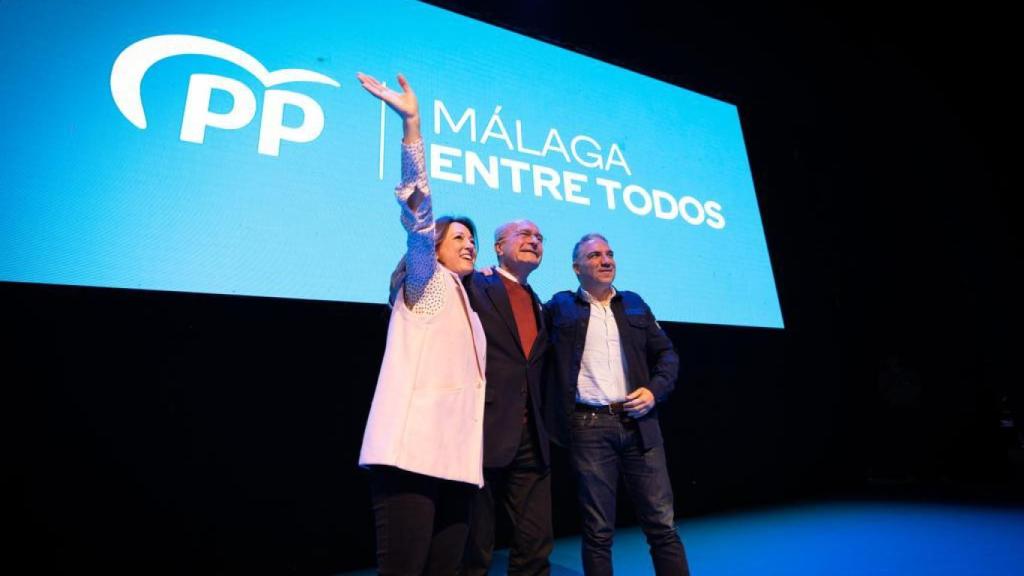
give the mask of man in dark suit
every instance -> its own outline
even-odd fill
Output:
[[[520,220],[504,224],[496,230],[494,244],[499,264],[489,276],[477,271],[465,280],[471,305],[481,319],[487,339],[486,392],[483,459],[485,487],[477,492],[462,572],[468,576],[485,575],[493,557],[496,502],[504,508],[513,524],[513,539],[510,549],[508,574],[550,574],[549,556],[553,546],[548,435],[543,422],[541,399],[542,363],[548,340],[539,300],[527,283],[528,275],[540,265],[543,254],[543,237],[534,222]]]
[[[673,496],[655,405],[665,401],[675,385],[679,361],[671,342],[657,323],[649,307],[637,293],[616,290],[612,285],[616,272],[614,252],[601,234],[586,234],[573,249],[573,268],[581,284],[578,290],[557,293],[544,307],[552,342],[549,363],[553,379],[545,407],[549,429],[555,442],[568,447],[578,486],[578,496],[583,522],[582,549],[584,572],[588,576],[612,574],[611,549],[615,525],[617,482],[622,477],[648,542],[655,574],[675,576],[689,574],[684,548],[674,526]]]

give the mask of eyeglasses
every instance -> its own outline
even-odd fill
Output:
[[[545,240],[542,234],[538,232],[532,232],[534,231],[524,229],[516,232],[516,236],[523,238],[535,237],[537,241],[542,243]]]

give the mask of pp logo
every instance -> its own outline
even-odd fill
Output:
[[[147,124],[141,97],[141,82],[148,69],[160,60],[179,55],[207,55],[233,63],[249,72],[266,86],[259,134],[258,153],[278,157],[282,141],[301,143],[310,142],[320,135],[324,126],[324,115],[321,106],[309,96],[292,91],[270,88],[285,83],[310,82],[340,87],[338,81],[310,70],[292,69],[269,71],[257,60],[245,52],[227,44],[207,38],[189,35],[160,35],[138,41],[123,50],[113,64],[110,81],[111,92],[115,103],[123,115],[138,128],[145,129]],[[239,81],[222,76],[196,73],[190,76],[180,134],[181,141],[203,143],[207,126],[229,130],[242,128],[251,122],[256,113],[256,97],[248,87]],[[232,108],[226,113],[215,113],[208,108],[213,90],[227,91],[233,98]],[[297,106],[304,114],[300,126],[292,127],[282,124],[285,105]]]

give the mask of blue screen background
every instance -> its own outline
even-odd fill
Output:
[[[546,236],[544,262],[529,280],[541,297],[578,286],[571,268],[571,247],[583,233],[597,231],[608,237],[618,261],[617,288],[640,292],[661,320],[781,328],[783,322],[736,106],[427,5],[402,1],[363,3],[309,1],[287,4],[254,2],[143,2],[126,3],[6,2],[0,6],[0,126],[0,280],[9,281],[379,303],[386,302],[388,277],[406,245],[392,191],[399,179],[400,123],[390,110],[385,117],[383,179],[380,175],[381,105],[354,80],[360,70],[395,85],[394,74],[405,73],[420,98],[426,146],[440,145],[581,174],[587,178],[580,195],[590,198],[590,207],[535,194],[528,173],[521,193],[512,192],[509,172],[501,171],[499,188],[432,179],[435,214],[462,213],[474,219],[481,234],[478,267],[496,263],[490,238],[496,226],[513,218],[530,218]],[[217,40],[247,52],[269,69],[297,68],[315,71],[339,81],[341,88],[307,82],[279,86],[312,97],[325,112],[324,132],[310,143],[282,142],[279,156],[257,154],[265,86],[238,65],[205,55],[180,55],[158,62],[145,74],[141,92],[149,127],[139,130],[120,113],[110,93],[111,66],[122,50],[140,39],[165,34],[188,34]],[[256,96],[257,114],[246,127],[235,130],[207,128],[203,145],[179,140],[189,76],[200,72],[242,81]],[[619,201],[612,211],[597,177],[721,204],[724,228],[633,214]],[[553,128],[568,147],[573,136],[586,135],[600,144],[603,158],[615,143],[631,170],[588,168],[555,152],[539,157],[508,148],[500,139],[479,142],[497,106],[502,123],[514,143],[518,120],[526,148],[540,149]],[[476,110],[476,141],[433,120],[437,100],[457,119],[469,108]],[[211,110],[225,112],[234,104],[227,94],[214,92]],[[295,126],[304,120],[297,108],[287,108],[284,123]],[[463,156],[448,172],[464,171]]]

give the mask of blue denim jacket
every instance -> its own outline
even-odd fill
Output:
[[[569,438],[569,421],[575,405],[576,388],[590,316],[590,305],[579,292],[563,291],[554,295],[544,308],[552,348],[548,360],[545,385],[546,393],[545,418],[548,431],[558,445],[567,446]],[[641,387],[647,387],[654,395],[658,404],[665,401],[674,388],[678,373],[679,359],[671,341],[657,323],[649,307],[640,296],[633,292],[618,291],[611,304],[627,362],[627,385],[630,392]],[[658,422],[657,404],[653,410],[637,421],[646,448],[662,445],[663,440]]]

